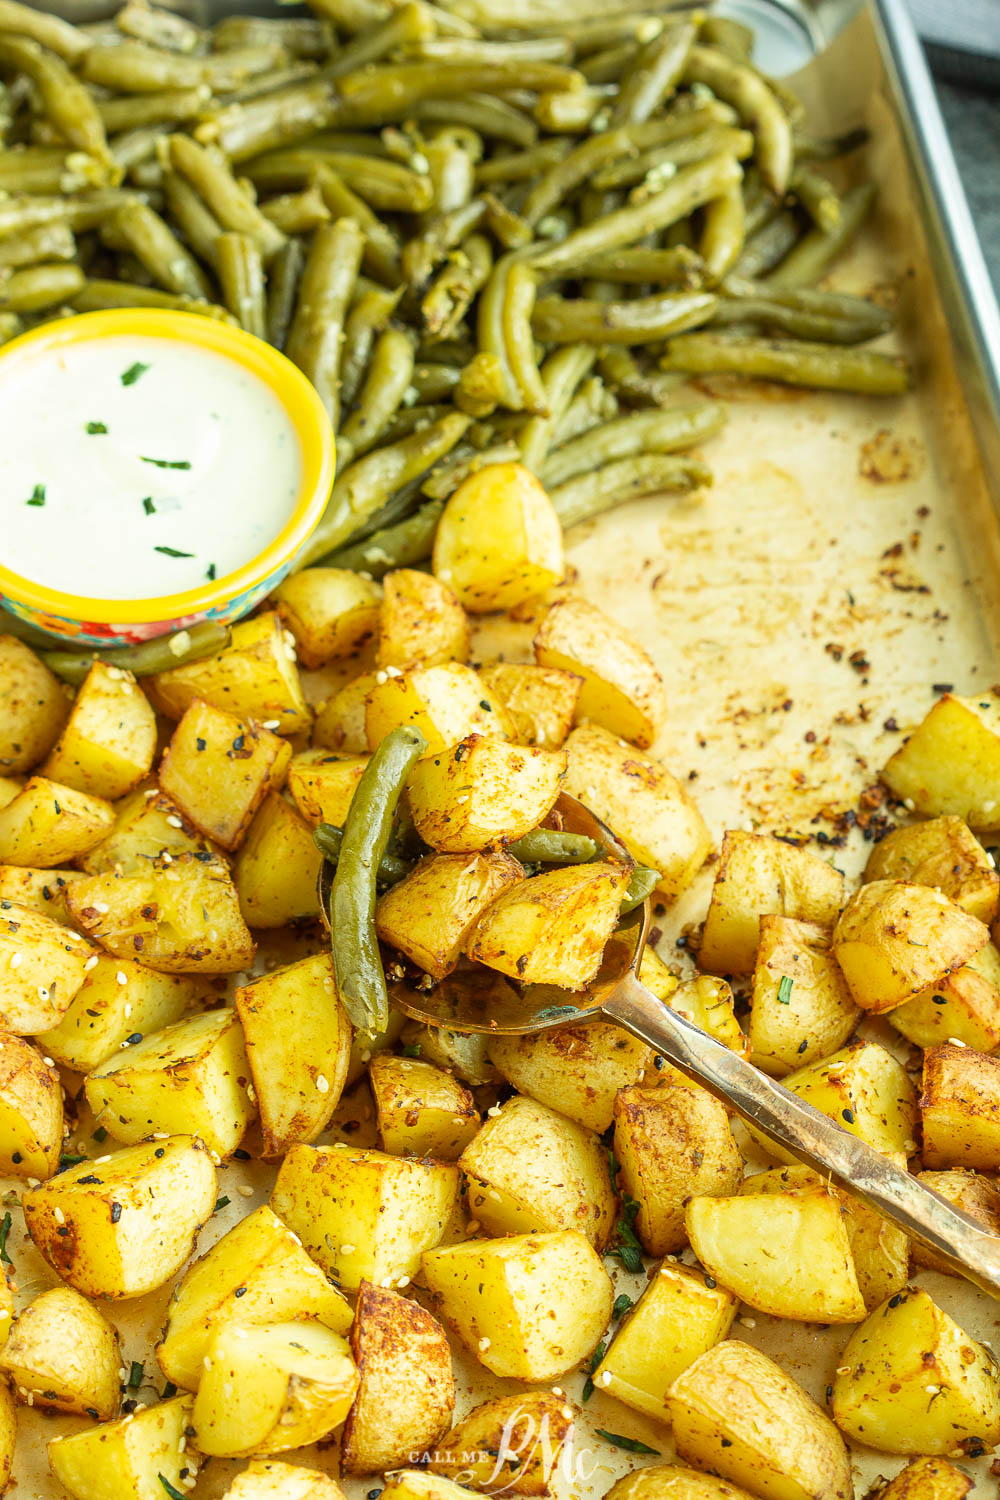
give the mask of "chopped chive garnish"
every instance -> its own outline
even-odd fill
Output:
[[[793,979],[787,975],[781,977],[778,988],[777,997],[778,1003],[785,1005],[790,1005],[790,998],[793,986]]]
[[[214,563],[210,563],[206,570],[206,577],[209,581],[213,581],[216,579],[217,575],[216,565]]]
[[[151,496],[143,497],[142,504],[145,515],[150,515],[156,513],[156,507]]]
[[[227,1196],[223,1196],[218,1198],[215,1205],[215,1212],[217,1212],[229,1205],[231,1199]]]
[[[180,470],[188,470],[192,467],[190,461],[182,460],[176,461],[166,460],[139,455],[141,461],[163,469]]]
[[[12,1217],[9,1211],[4,1214],[2,1222],[0,1222],[0,1262],[10,1265],[13,1263],[7,1249],[7,1241],[12,1225]]]
[[[122,386],[131,386],[150,368],[149,365],[141,362],[134,362],[120,377]]]
[[[162,1399],[168,1399],[177,1394],[177,1387],[172,1381],[168,1380],[165,1384],[162,1395]]]
[[[162,554],[175,558],[189,558],[194,556],[195,554],[170,547],[170,546],[161,545],[154,547],[154,550]]]
[[[98,1126],[93,1133],[93,1139],[101,1143],[106,1140],[108,1133],[107,1128],[102,1126]]]
[[[623,1196],[623,1207],[614,1229],[615,1243],[603,1252],[607,1256],[616,1256],[628,1272],[637,1273],[643,1269],[642,1248],[634,1229],[639,1207],[639,1202],[626,1193]]]
[[[141,1386],[144,1374],[144,1366],[142,1362],[132,1360],[127,1384],[129,1389],[136,1389]]]
[[[629,1452],[659,1456],[661,1451],[647,1445],[641,1441],[600,1429],[595,1429],[597,1434],[615,1446]]]
[[[45,505],[46,501],[46,488],[44,484],[36,483],[31,496],[25,503],[30,506],[41,507]]]
[[[108,430],[107,426],[103,422],[95,421],[91,421],[86,424],[86,432],[90,435],[100,435],[107,434]]]
[[[420,1042],[411,1043],[403,1045],[400,1050],[402,1056],[410,1058],[420,1058],[422,1050],[422,1046]]]
[[[180,1491],[159,1471],[158,1478],[162,1486],[170,1500],[188,1500],[188,1498]]]
[[[617,1320],[632,1308],[633,1304],[633,1300],[628,1294],[622,1293],[617,1296],[613,1305],[612,1314],[612,1319]]]
[[[595,1348],[592,1358],[586,1367],[587,1374],[582,1393],[582,1399],[585,1403],[594,1392],[594,1383],[592,1378],[599,1366],[607,1348],[607,1340],[601,1340]]]
[[[87,1160],[86,1155],[76,1154],[67,1154],[65,1153],[60,1155],[59,1162],[59,1170],[60,1172]]]

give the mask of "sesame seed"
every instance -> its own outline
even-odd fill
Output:
[[[606,1387],[610,1385],[613,1377],[611,1371],[603,1371],[600,1376],[600,1382],[602,1386]]]
[[[206,1354],[203,1358],[203,1366],[206,1371],[211,1370],[211,1358]]]
[[[387,674],[385,670],[381,670],[375,673],[375,680],[378,685],[383,685],[387,680]]]
[[[346,1256],[355,1253],[356,1248],[353,1244],[347,1243],[343,1243],[340,1247],[340,1253]]]
[[[110,906],[108,903],[100,901],[94,901],[93,904],[94,908],[99,914],[104,915],[110,913]]]
[[[13,970],[17,969],[23,963],[23,955],[19,952],[15,952],[11,957],[9,961],[9,968]]]
[[[102,1165],[112,1160],[112,1154],[105,1154],[95,1159],[95,1165]]]
[[[128,975],[123,971],[119,970],[116,974],[116,982],[122,986],[126,986],[129,981]]]
[[[57,1224],[61,1225],[65,1224],[65,1216],[64,1212],[60,1206],[56,1206],[54,1210],[54,1217]]]
[[[55,1066],[53,1058],[49,1056],[43,1056],[43,1062],[46,1066],[51,1067]]]
[[[152,1139],[157,1140],[164,1140],[169,1139],[169,1132],[160,1131],[158,1132],[153,1132]]]
[[[386,678],[399,678],[402,674],[401,669],[394,665],[390,665],[385,668]]]
[[[399,1289],[404,1288],[410,1284],[411,1278],[407,1275],[404,1274],[398,1279],[396,1284]]]
[[[91,971],[98,963],[98,955],[93,955],[84,962],[84,971]]]
[[[487,1351],[491,1345],[491,1340],[487,1337],[483,1337],[479,1339],[478,1347],[480,1351],[483,1352]]]
[[[37,992],[39,1000],[46,1001],[49,999],[49,991],[47,987],[43,986],[39,986]]]
[[[751,1330],[756,1327],[756,1319],[744,1316],[739,1319],[742,1326]]]
[[[477,1233],[481,1226],[480,1221],[473,1219],[468,1222],[466,1226],[466,1232],[471,1235]]]
[[[280,719],[270,719],[263,722],[262,727],[270,731],[277,730],[280,726]]]
[[[183,822],[181,818],[173,813],[166,816],[165,821],[168,826],[178,829],[183,829]]]
[[[245,1198],[249,1198],[253,1196],[253,1188],[245,1184],[238,1185],[236,1190],[239,1195]]]
[[[318,1092],[325,1094],[329,1091],[329,1083],[324,1075],[318,1074],[315,1080],[315,1086]]]
[[[132,1013],[132,1006],[130,1002],[126,1002],[124,1009],[124,1017],[126,1020],[130,1018]]]

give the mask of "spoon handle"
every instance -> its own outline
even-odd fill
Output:
[[[833,1178],[845,1190],[933,1250],[950,1268],[993,1296],[1000,1297],[1000,1236],[994,1235],[852,1133],[838,1125],[661,1002],[629,972],[601,1004],[602,1013],[657,1049],[670,1063],[726,1103],[757,1130],[800,1161]]]

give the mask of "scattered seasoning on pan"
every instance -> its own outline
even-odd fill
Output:
[[[794,980],[787,975],[780,978],[777,994],[778,1003],[785,1005],[789,1005]]]
[[[45,505],[46,501],[46,488],[44,484],[36,483],[31,496],[25,503],[29,506],[36,507],[41,507]]]
[[[121,384],[124,386],[131,386],[151,367],[147,364],[137,361],[130,366],[120,377]]]
[[[7,1249],[7,1241],[12,1225],[12,1217],[9,1211],[4,1214],[3,1219],[0,1223],[0,1262],[9,1265],[13,1264]]]
[[[156,513],[156,507],[151,496],[143,497],[142,504],[144,512],[147,516]]]
[[[179,470],[191,470],[191,465],[190,461],[183,460],[173,461],[144,456],[140,455],[140,461],[150,464],[162,469]]]
[[[114,1201],[111,1205],[110,1215],[111,1223],[114,1224],[118,1223],[122,1214],[122,1206],[120,1202]]]
[[[600,1429],[595,1429],[597,1434],[613,1445],[629,1452],[659,1456],[661,1451],[647,1445],[641,1441]]]
[[[86,425],[86,432],[90,435],[102,435],[107,434],[108,430],[107,426],[103,422],[97,421],[89,421]]]
[[[160,1472],[158,1478],[164,1490],[171,1500],[187,1500],[187,1497],[180,1491]]]
[[[195,555],[195,554],[164,545],[156,545],[153,550],[164,555],[176,558],[189,558]]]
[[[138,1361],[131,1361],[130,1371],[127,1383],[128,1388],[133,1390],[139,1388],[142,1383],[144,1372],[144,1366],[142,1362]]]

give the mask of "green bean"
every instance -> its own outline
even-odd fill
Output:
[[[650,40],[660,33],[668,22],[662,14],[643,11],[620,13],[608,10],[608,14],[574,17],[572,25],[573,40],[578,56],[626,41],[642,44]],[[558,34],[565,29],[565,20],[541,23],[533,18],[533,24],[543,31],[554,30]],[[681,9],[669,12],[672,18],[690,13]]]
[[[82,288],[86,279],[81,267],[61,262],[48,264],[43,263],[12,271],[0,280],[0,308],[14,312],[27,313],[36,312],[71,300]]]
[[[76,652],[65,650],[44,650],[39,653],[45,663],[56,675],[73,684],[82,684],[94,662],[132,672],[136,677],[148,676],[220,653],[229,645],[230,631],[228,626],[205,621],[168,635],[163,635],[136,646]]]
[[[532,118],[519,109],[489,95],[471,92],[459,98],[421,100],[410,111],[416,121],[449,125],[464,125],[477,131],[480,135],[526,148],[534,144],[538,134],[537,126]]]
[[[696,46],[691,49],[684,73],[687,82],[705,84],[717,96],[735,107],[746,126],[753,131],[757,139],[757,160],[763,180],[776,194],[783,195],[787,189],[792,166],[793,152],[791,125],[772,88],[748,66],[735,61],[711,47]]]
[[[541,171],[551,168],[564,158],[570,149],[570,142],[561,138],[542,141],[525,151],[494,157],[477,165],[475,169],[475,182],[481,186],[519,182],[535,178]]]
[[[736,373],[768,379],[798,386],[840,390],[872,395],[896,395],[906,391],[909,384],[907,369],[903,362],[887,355],[864,350],[828,347],[824,344],[756,339],[735,339],[713,333],[686,334],[671,340],[661,361],[661,368],[696,373]]]
[[[132,175],[136,169],[151,163],[162,176],[162,168],[157,158],[159,143],[172,128],[167,122],[154,125],[144,126],[121,132],[111,138],[109,142],[110,157],[116,168]]]
[[[287,239],[276,226],[270,223],[240,188],[231,170],[202,146],[186,135],[174,134],[169,139],[170,163],[194,188],[223,229],[246,234],[255,240],[266,263],[275,255]]]
[[[797,164],[790,179],[790,190],[819,230],[825,234],[835,233],[839,226],[841,218],[841,201],[831,182],[821,174],[802,164]]]
[[[721,301],[711,321],[711,326],[724,327],[746,323],[762,329],[767,334],[783,334],[824,343],[855,344],[877,337],[892,326],[892,317],[883,309],[860,298],[841,298],[814,292],[816,301],[812,304],[787,292],[779,299],[768,296],[769,288],[765,285],[758,290],[727,297]]]
[[[313,836],[316,846],[328,862],[335,864],[339,861],[343,840],[343,830],[335,825],[323,822],[314,829]],[[385,888],[397,883],[407,875],[412,868],[412,861],[402,859],[387,851],[382,857],[377,868],[376,878],[380,887]]]
[[[314,183],[303,190],[278,196],[261,205],[261,212],[286,235],[308,234],[331,218],[330,211],[318,187]]]
[[[609,101],[617,91],[611,86],[596,85],[570,91],[554,90],[541,93],[534,110],[535,119],[544,130],[554,133],[581,134],[591,129],[597,130],[599,116],[606,121]]]
[[[89,83],[99,85],[117,93],[143,93],[164,90],[187,90],[205,83],[201,60],[159,50],[137,41],[122,41],[113,46],[92,46],[83,58],[81,75]]]
[[[352,219],[340,219],[317,230],[308,253],[299,289],[299,299],[286,347],[287,356],[306,374],[316,388],[335,430],[338,424],[339,406],[339,371],[343,326],[361,261],[364,241],[363,232]]]
[[[453,364],[430,362],[415,365],[412,374],[407,393],[409,400],[422,403],[444,401],[453,393],[459,383],[461,370]]]
[[[375,343],[368,372],[358,394],[355,408],[341,428],[337,438],[337,463],[340,471],[369,451],[385,434],[387,426],[397,411],[410,384],[414,366],[413,346],[410,338],[400,330],[389,328],[382,332]]]
[[[533,236],[531,227],[515,212],[496,196],[487,192],[483,197],[486,208],[486,222],[494,237],[505,250],[518,250],[531,243]]]
[[[608,390],[600,376],[595,375],[583,382],[562,416],[553,429],[552,446],[557,447],[569,442],[618,415],[617,401],[612,392]]]
[[[442,132],[437,138],[426,145],[423,154],[426,161],[435,211],[444,214],[458,210],[472,200],[476,157],[469,145],[455,138],[455,133]],[[476,135],[479,146],[481,156],[481,142]]]
[[[446,501],[431,501],[398,523],[375,532],[361,542],[351,544],[318,560],[324,566],[337,567],[363,572],[378,580],[394,569],[416,566],[431,556],[434,538]]]
[[[177,295],[208,299],[211,289],[207,278],[194,258],[160,216],[146,204],[136,201],[119,208],[113,219],[114,226],[124,239],[128,248],[157,284],[167,291]]]
[[[869,139],[869,131],[863,127],[851,129],[839,135],[830,137],[821,137],[806,131],[797,126],[793,132],[794,153],[796,161],[819,160],[826,160],[846,155],[866,144]]]
[[[230,15],[219,20],[212,29],[211,44],[214,51],[262,45],[277,45],[296,57],[315,60],[325,58],[333,44],[333,33],[328,23],[322,20],[294,17],[264,17],[253,15]]]
[[[635,42],[627,41],[590,54],[578,64],[579,70],[590,85],[617,84],[627,71],[636,56]]]
[[[783,288],[767,283],[758,283],[731,276],[724,283],[722,289],[725,296],[739,298],[765,298],[770,304],[799,312],[818,314],[850,324],[864,330],[866,338],[874,338],[888,331],[896,321],[892,312],[874,302],[852,295],[802,287]]]
[[[628,403],[641,406],[664,406],[670,401],[678,385],[683,383],[684,376],[663,372],[646,370],[639,365],[629,349],[623,346],[613,346],[602,350],[598,363],[601,374]]]
[[[138,40],[168,51],[186,54],[194,53],[201,48],[204,38],[200,29],[181,15],[143,3],[128,0],[115,16],[115,25],[124,33]]]
[[[40,194],[67,193],[89,186],[105,186],[109,180],[109,163],[78,152],[69,152],[59,147],[26,145],[0,152],[0,191],[7,193],[23,193]]]
[[[351,464],[336,480],[326,510],[310,540],[296,561],[296,567],[305,566],[346,543],[353,533],[397,490],[422,474],[455,446],[469,425],[469,417],[453,411],[438,422],[390,446],[377,449]]]
[[[719,431],[726,420],[726,408],[720,403],[692,404],[663,411],[658,410],[632,413],[594,428],[583,436],[551,453],[539,471],[539,477],[544,487],[553,488],[576,476],[617,460],[643,453],[667,453],[695,446]]]
[[[874,186],[868,182],[852,187],[841,199],[841,217],[838,229],[828,234],[814,228],[809,231],[766,280],[767,287],[789,288],[802,286],[820,279],[832,263],[854,239],[868,215],[875,193]]]
[[[385,5],[379,0],[312,0],[312,8],[323,16],[329,18],[338,29],[354,32],[379,23],[385,18]]]
[[[234,103],[206,116],[196,128],[195,135],[200,142],[216,144],[232,162],[242,161],[268,150],[288,145],[336,123],[339,109],[331,82],[322,78],[314,78],[247,103]]]
[[[713,284],[719,282],[737,262],[743,249],[745,232],[744,199],[738,186],[729,189],[723,194],[709,202],[704,209],[700,245],[700,251],[704,261],[706,279]]]
[[[501,314],[507,362],[520,394],[519,406],[537,416],[546,417],[549,411],[546,392],[535,357],[532,318],[536,302],[537,283],[533,271],[522,262],[513,261],[508,269],[504,301]]]
[[[333,878],[329,911],[335,984],[353,1025],[365,1034],[386,1030],[389,1016],[388,998],[375,927],[378,871],[387,849],[395,812],[410,770],[428,745],[423,735],[411,725],[392,729],[375,750],[358,783],[345,821],[339,856]]]
[[[782,263],[801,238],[801,223],[795,212],[788,208],[779,211],[749,238],[745,241],[744,246],[732,269],[735,274],[742,277],[754,278],[765,274]]]
[[[216,244],[215,266],[225,305],[246,331],[263,339],[266,335],[266,318],[263,265],[258,247],[249,236],[229,232],[221,235]]]
[[[401,265],[406,279],[417,288],[424,286],[452,248],[461,242],[480,225],[486,214],[486,203],[484,199],[475,199],[447,213],[436,215],[427,223],[421,233],[408,242],[402,251]]]
[[[665,249],[625,248],[593,255],[562,269],[561,276],[585,279],[598,279],[617,283],[639,285],[651,284],[665,287],[672,284],[692,287],[699,284],[704,268],[701,256],[686,246]]]
[[[477,334],[480,353],[464,382],[463,390],[477,408],[490,401],[495,393],[496,401],[512,410],[521,410],[522,396],[510,364],[504,319],[509,271],[519,253],[513,250],[495,262],[490,278],[480,294],[477,310]],[[486,411],[463,406],[477,416],[486,415]]]
[[[18,314],[11,312],[0,312],[0,345],[10,341],[24,331],[24,322]]]
[[[613,303],[584,298],[542,297],[535,304],[533,323],[536,334],[546,342],[564,343],[583,340],[603,344],[635,344],[650,343],[708,322],[718,302],[713,294],[699,291],[667,292]]]
[[[466,239],[460,248],[452,252],[447,263],[422,299],[421,310],[427,334],[436,339],[448,339],[454,334],[476,296],[491,274],[493,262],[492,250],[488,238],[474,233]]]
[[[565,345],[547,358],[541,369],[541,379],[545,397],[546,415],[531,417],[523,426],[518,436],[522,464],[537,474],[544,462],[550,447],[557,424],[564,415],[576,390],[593,366],[595,355],[594,348],[585,344]]]
[[[342,406],[349,407],[353,406],[368,368],[377,336],[384,331],[400,300],[402,289],[392,290],[374,287],[363,292],[352,305],[345,321],[344,343],[341,357],[340,388]]]
[[[537,828],[507,845],[507,852],[521,863],[582,864],[594,859],[599,852],[598,844],[588,836],[541,828]]]
[[[641,47],[621,79],[618,95],[611,117],[614,126],[647,121],[674,92],[686,66],[699,30],[697,23],[685,21],[664,31]]]
[[[176,172],[167,169],[164,174],[163,186],[167,205],[171,217],[176,223],[190,247],[201,260],[211,266],[214,262],[216,242],[224,231],[222,226],[190,183]]]
[[[490,448],[469,450],[455,454],[438,465],[421,484],[421,492],[430,499],[447,499],[468,477],[493,464],[518,462],[520,454],[516,443],[510,441]]]
[[[644,902],[655,890],[661,878],[658,870],[648,867],[636,866],[632,872],[626,892],[620,904],[619,915],[624,917]]]
[[[213,303],[168,293],[156,288],[124,282],[97,278],[87,280],[80,291],[72,299],[72,305],[79,312],[129,307],[163,308],[211,317],[229,323],[236,322],[227,310]]]
[[[380,61],[390,54],[433,35],[435,29],[433,20],[426,6],[407,0],[383,20],[366,28],[323,65],[323,76],[332,79],[338,79],[361,70]]]
[[[549,497],[564,529],[635,499],[664,492],[686,492],[711,483],[711,471],[698,460],[686,455],[679,457],[669,454],[643,454],[613,462],[591,473],[577,476],[552,490]]]
[[[72,65],[91,47],[91,40],[84,31],[57,16],[21,3],[17,0],[0,0],[0,35],[12,33],[31,40]]]
[[[77,249],[75,237],[66,222],[56,221],[26,231],[20,235],[0,240],[0,269],[15,268],[36,264],[42,261],[71,260],[75,258]]]
[[[207,85],[201,83],[187,88],[98,100],[97,108],[108,134],[161,124],[178,124],[194,118],[204,110],[211,97],[211,91]]]
[[[260,78],[264,87],[269,87],[278,72],[285,70],[291,62],[281,46],[273,44],[251,46],[205,55],[199,59],[202,81],[208,84],[215,95],[232,95]],[[300,64],[293,68],[293,77],[303,77],[304,66]],[[305,65],[305,76],[309,76],[311,65]]]
[[[559,89],[571,90],[582,85],[583,80],[574,70],[555,63],[514,59],[493,63],[488,68],[480,63],[414,62],[371,67],[348,74],[338,80],[338,91],[352,123],[375,125],[405,119],[414,106],[427,99],[442,99],[465,95],[475,90],[497,95],[508,89],[552,90]]]
[[[339,175],[325,164],[316,173],[315,182],[333,216],[353,219],[366,235],[362,263],[372,276],[390,286],[398,286],[402,279],[399,244],[392,230],[377,217],[369,206],[352,191]]]
[[[42,109],[52,125],[69,144],[99,160],[107,160],[107,143],[105,129],[91,94],[74,75],[59,56],[29,39],[0,31],[0,66],[16,69],[28,77],[38,92]]]
[[[317,167],[324,163],[373,207],[385,211],[420,213],[429,208],[433,200],[433,189],[429,179],[393,161],[360,153],[316,151],[306,146],[267,153],[245,164],[244,171],[259,189],[268,191],[287,186],[302,186],[314,177]]]
[[[131,200],[133,195],[113,189],[103,189],[77,195],[71,198],[59,197],[21,196],[0,200],[0,241],[9,236],[19,236],[25,232],[60,220],[75,230],[90,229],[98,226],[121,205]]]

